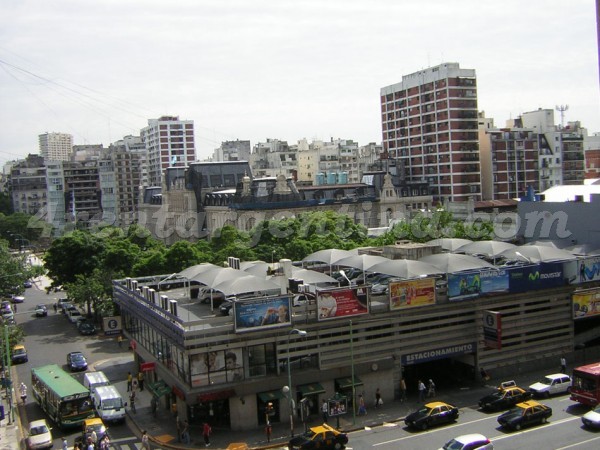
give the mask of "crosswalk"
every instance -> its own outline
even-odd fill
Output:
[[[110,448],[116,450],[141,450],[141,443],[138,438],[134,437],[125,437],[127,438],[115,439],[111,440]]]

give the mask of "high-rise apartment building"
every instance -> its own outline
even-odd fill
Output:
[[[26,159],[16,162],[12,167],[10,171],[9,184],[9,189],[11,193],[13,208],[15,212],[19,212],[34,215],[46,205],[46,169],[43,158],[39,155],[34,155],[30,154]]]
[[[63,161],[68,160],[72,152],[73,146],[73,137],[69,134],[52,132],[54,133],[46,133],[39,135],[39,144],[40,154],[44,159],[46,161]]]
[[[148,126],[142,129],[140,133],[147,151],[149,184],[153,186],[161,186],[162,180],[162,172],[169,167],[185,167],[192,163],[196,160],[194,134],[194,125],[192,120],[179,120],[179,116],[163,116],[158,119],[148,119]]]
[[[481,181],[478,134],[477,83],[475,70],[460,68],[458,63],[445,63],[438,66],[419,71],[402,77],[402,82],[381,88],[380,93],[384,157],[394,160],[396,165],[401,168],[407,181],[426,181],[430,185],[434,198],[439,201],[465,201],[470,199],[481,200]]]

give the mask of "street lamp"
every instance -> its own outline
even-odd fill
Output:
[[[304,330],[296,329],[291,329],[288,334],[287,364],[288,378],[288,386],[284,386],[283,390],[285,394],[285,392],[287,387],[289,403],[290,425],[290,430],[292,438],[294,435],[293,412],[294,410],[294,403],[292,395],[293,391],[292,386],[291,372],[290,359],[290,338],[292,334],[296,334],[302,337],[306,337],[308,333]]]

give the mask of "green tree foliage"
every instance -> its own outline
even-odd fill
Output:
[[[26,253],[14,253],[10,251],[7,241],[0,239],[0,294],[4,297],[9,297],[20,294],[24,291],[23,283],[30,278],[34,271],[26,264]]]
[[[200,254],[196,247],[191,243],[187,241],[178,241],[166,250],[165,255],[165,264],[171,274],[172,273],[180,272],[186,268],[197,264],[201,262],[200,258]]]
[[[111,298],[107,297],[101,270],[97,269],[90,275],[85,275],[79,274],[75,276],[75,281],[65,284],[69,299],[77,304],[85,307],[88,316],[92,316],[92,312],[101,313],[100,305],[102,301]]]

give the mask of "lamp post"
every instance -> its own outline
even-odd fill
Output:
[[[294,407],[292,383],[291,375],[290,356],[290,338],[292,334],[296,334],[302,337],[306,337],[307,333],[305,330],[296,329],[290,330],[288,334],[287,364],[288,380],[288,384],[287,388],[288,392],[290,421],[290,431],[292,438],[294,435],[294,430],[293,417]],[[284,393],[286,387],[284,385]]]
[[[356,422],[356,399],[355,378],[354,363],[353,340],[353,327],[352,320],[349,321],[350,331],[350,345],[351,367],[351,371],[352,393],[352,404],[353,420],[353,424],[357,423]]]

